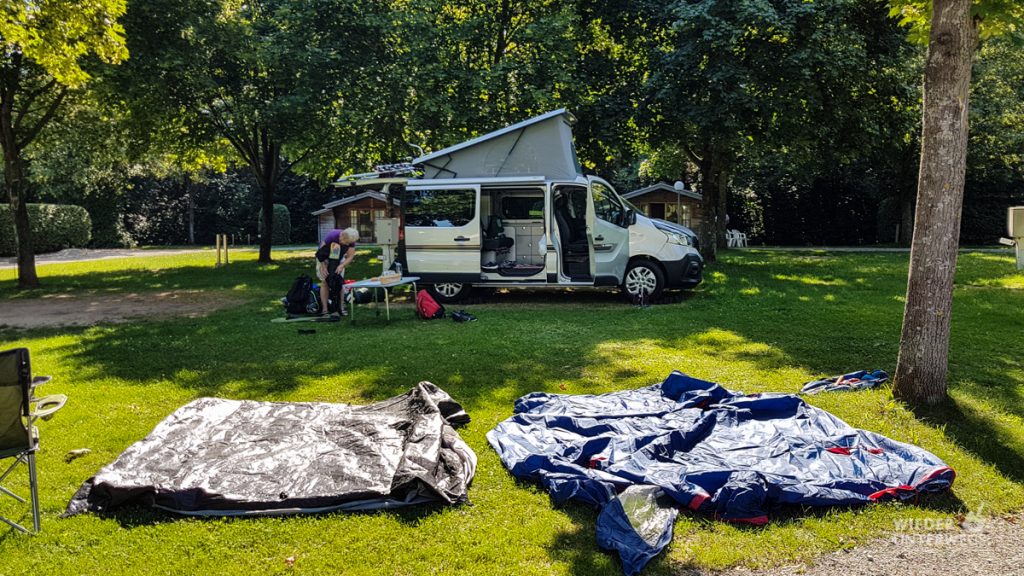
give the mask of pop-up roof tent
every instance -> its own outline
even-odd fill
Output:
[[[473,139],[415,159],[411,162],[423,168],[425,178],[477,178],[507,176],[533,176],[542,175],[551,179],[575,179],[582,171],[574,146],[571,126],[575,119],[564,107]]]

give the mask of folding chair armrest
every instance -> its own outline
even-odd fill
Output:
[[[30,398],[34,396],[36,387],[47,383],[51,381],[51,376],[35,376],[29,386],[29,394]]]
[[[36,404],[35,409],[30,415],[30,420],[43,419],[48,419],[63,407],[67,401],[67,396],[62,394],[56,394],[33,400]]]

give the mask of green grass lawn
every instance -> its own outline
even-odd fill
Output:
[[[394,307],[391,326],[360,309],[360,324],[274,324],[280,298],[298,273],[310,270],[308,254],[276,252],[274,265],[257,265],[255,252],[237,252],[230,266],[215,270],[209,253],[40,266],[45,292],[16,293],[13,270],[0,270],[0,303],[58,293],[120,293],[199,288],[215,298],[230,292],[237,304],[201,319],[163,319],[83,328],[18,331],[0,328],[0,347],[29,346],[37,373],[55,376],[47,391],[69,395],[69,405],[51,421],[43,423],[40,462],[44,530],[39,536],[0,535],[0,574],[559,574],[621,574],[618,560],[596,548],[594,511],[580,505],[555,507],[540,488],[514,481],[486,442],[485,433],[511,413],[513,399],[531,391],[594,393],[653,384],[674,368],[745,392],[795,391],[811,377],[860,369],[895,369],[907,265],[907,254],[849,254],[731,251],[707,271],[706,282],[681,302],[638,310],[622,303],[617,293],[518,292],[498,294],[466,306],[480,321],[467,324],[416,321],[409,303]],[[469,505],[455,508],[426,507],[397,512],[231,520],[194,520],[137,510],[103,518],[91,515],[57,518],[79,485],[179,406],[198,396],[363,403],[399,394],[422,379],[437,383],[464,405],[474,421],[460,432],[480,458]],[[1024,275],[1015,272],[1010,255],[967,253],[960,256],[953,319],[950,403],[940,409],[914,412],[893,401],[888,390],[814,396],[810,401],[857,426],[922,446],[940,456],[959,473],[952,493],[905,505],[892,504],[833,511],[794,510],[761,529],[743,528],[681,512],[671,547],[645,573],[668,574],[689,567],[760,566],[805,559],[893,532],[897,519],[945,518],[970,510],[998,514],[1024,507]],[[363,250],[351,278],[372,275],[380,268]],[[80,447],[93,452],[66,464],[64,454]],[[297,335],[297,328],[316,328],[316,335]]]

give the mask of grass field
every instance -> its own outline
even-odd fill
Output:
[[[706,283],[680,302],[636,310],[611,293],[520,292],[490,295],[466,306],[480,321],[466,324],[415,321],[409,304],[394,307],[392,325],[360,310],[360,324],[273,324],[281,297],[297,274],[308,269],[309,255],[280,252],[274,265],[257,265],[254,252],[237,252],[231,266],[214,270],[210,253],[41,266],[45,292],[16,293],[13,270],[0,270],[0,303],[55,294],[115,294],[198,288],[214,299],[230,293],[239,303],[200,319],[159,319],[85,328],[22,331],[0,328],[0,347],[29,346],[37,373],[55,376],[47,391],[69,395],[68,407],[42,426],[41,474],[44,530],[38,537],[0,534],[0,574],[621,574],[617,560],[595,546],[595,512],[583,506],[554,507],[541,489],[512,480],[483,435],[511,412],[513,399],[532,391],[591,393],[648,385],[675,369],[743,391],[795,391],[811,377],[865,368],[895,368],[907,264],[906,254],[849,254],[731,251],[707,271]],[[399,394],[422,379],[437,383],[464,405],[474,421],[460,432],[481,460],[467,507],[430,507],[398,512],[232,520],[192,520],[138,510],[107,516],[58,517],[79,485],[179,406],[198,396],[363,403]],[[814,396],[810,401],[854,425],[926,447],[959,472],[953,492],[910,504],[827,511],[793,510],[760,529],[742,528],[682,512],[671,548],[648,567],[647,574],[669,574],[687,567],[763,566],[804,559],[893,532],[897,521],[912,518],[947,518],[970,510],[998,514],[1024,507],[1024,279],[1007,255],[967,253],[960,256],[953,319],[950,403],[939,409],[913,412],[891,399],[888,390]],[[379,266],[363,251],[350,277],[370,276]],[[63,455],[76,448],[91,448],[89,455],[66,463]],[[297,327],[317,329],[316,335],[297,335]]]

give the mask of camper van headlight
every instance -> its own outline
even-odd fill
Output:
[[[671,232],[665,232],[667,236],[667,241],[670,243],[685,246],[689,246],[692,244],[689,236],[682,234]]]

